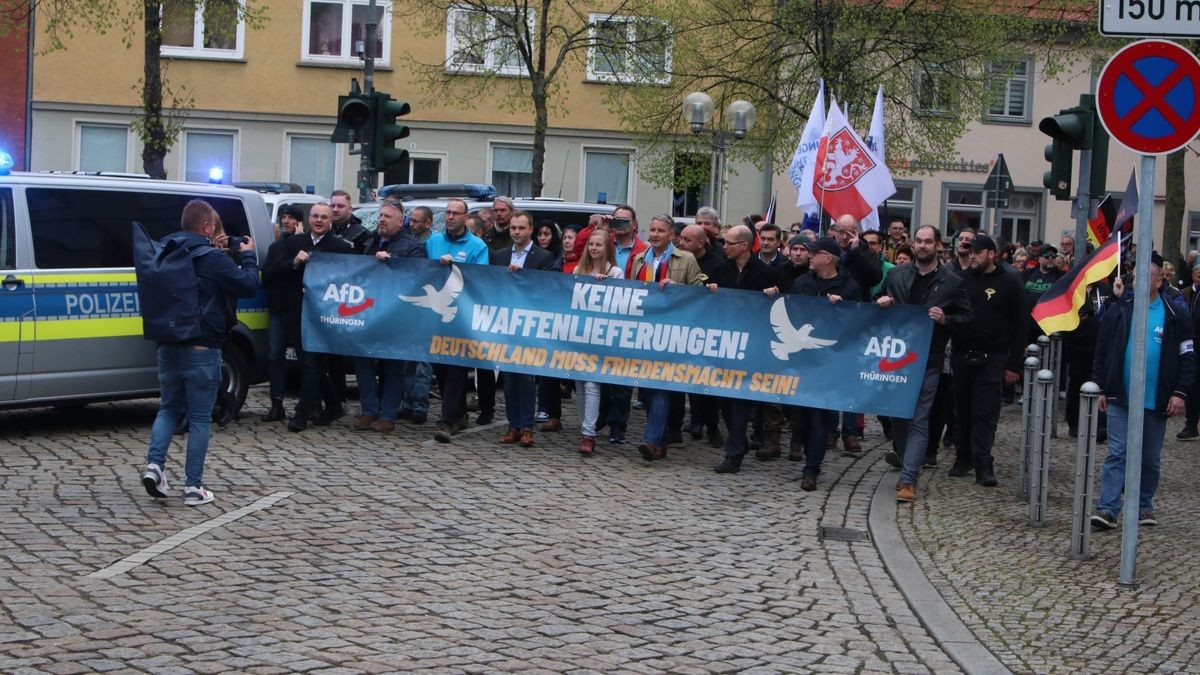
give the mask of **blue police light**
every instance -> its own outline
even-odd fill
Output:
[[[209,171],[209,182],[213,184],[222,184],[224,173],[222,167],[212,167]]]
[[[14,158],[8,153],[0,150],[0,175],[8,175],[14,165]]]

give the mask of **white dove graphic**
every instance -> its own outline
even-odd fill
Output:
[[[451,267],[450,274],[446,282],[440,290],[435,289],[431,284],[426,284],[422,287],[426,294],[419,296],[397,296],[402,300],[420,307],[428,308],[440,315],[443,323],[447,323],[453,320],[457,314],[458,308],[451,305],[463,289],[463,280],[460,268],[456,265]]]
[[[770,322],[780,342],[771,341],[771,349],[776,358],[787,361],[792,353],[806,349],[814,349],[826,347],[836,344],[836,340],[816,338],[810,335],[814,327],[806,323],[797,330],[792,323],[788,314],[784,298],[780,297],[773,304],[770,311]]]

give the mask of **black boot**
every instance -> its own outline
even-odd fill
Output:
[[[969,475],[973,468],[973,464],[970,458],[956,457],[955,463],[948,472],[948,475],[952,477],[961,477]]]
[[[976,482],[980,485],[986,487],[994,487],[999,484],[993,473],[993,458],[989,458],[976,460],[975,464]]]
[[[282,400],[277,399],[273,399],[270,410],[260,418],[262,422],[276,422],[285,421],[286,415]]]

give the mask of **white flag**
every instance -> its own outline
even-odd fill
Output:
[[[882,167],[890,172],[886,165],[886,158],[884,134],[884,92],[883,85],[879,85],[868,135],[864,140],[868,148]],[[861,223],[862,231],[874,230],[882,232],[877,209],[871,212]]]
[[[797,206],[807,213],[819,211],[819,206],[813,196],[813,178],[817,149],[821,134],[825,125],[824,84],[820,81],[817,95],[790,165],[788,173],[791,181],[798,191]]]
[[[834,220],[848,214],[861,221],[886,199],[896,193],[891,173],[882,162],[876,159],[863,140],[852,128],[834,101],[831,106],[818,148],[812,193],[825,212]]]

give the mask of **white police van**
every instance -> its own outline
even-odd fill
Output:
[[[466,200],[468,212],[491,207],[498,192],[492,184],[439,183],[435,184],[401,184],[384,186],[378,190],[379,199],[398,198],[404,203],[406,213],[419,206],[429,207],[433,215],[432,232],[440,232],[445,230],[445,205],[452,198]],[[611,214],[618,205],[583,202],[571,202],[556,198],[541,198],[514,198],[514,209],[528,211],[534,218],[534,226],[544,220],[551,220],[562,228],[571,227],[581,229],[586,226],[592,213]],[[357,204],[354,213],[368,229],[374,230],[377,224],[379,203]]]
[[[96,175],[10,172],[0,162],[0,408],[48,405],[79,405],[94,401],[158,396],[155,345],[143,338],[132,258],[132,221],[142,222],[154,239],[179,230],[181,209],[190,199],[205,199],[218,211],[228,235],[253,236],[260,262],[274,239],[263,198],[256,193],[227,186]],[[251,383],[265,379],[267,316],[264,295],[238,302],[238,321],[223,352],[223,387],[236,397],[239,408]]]

